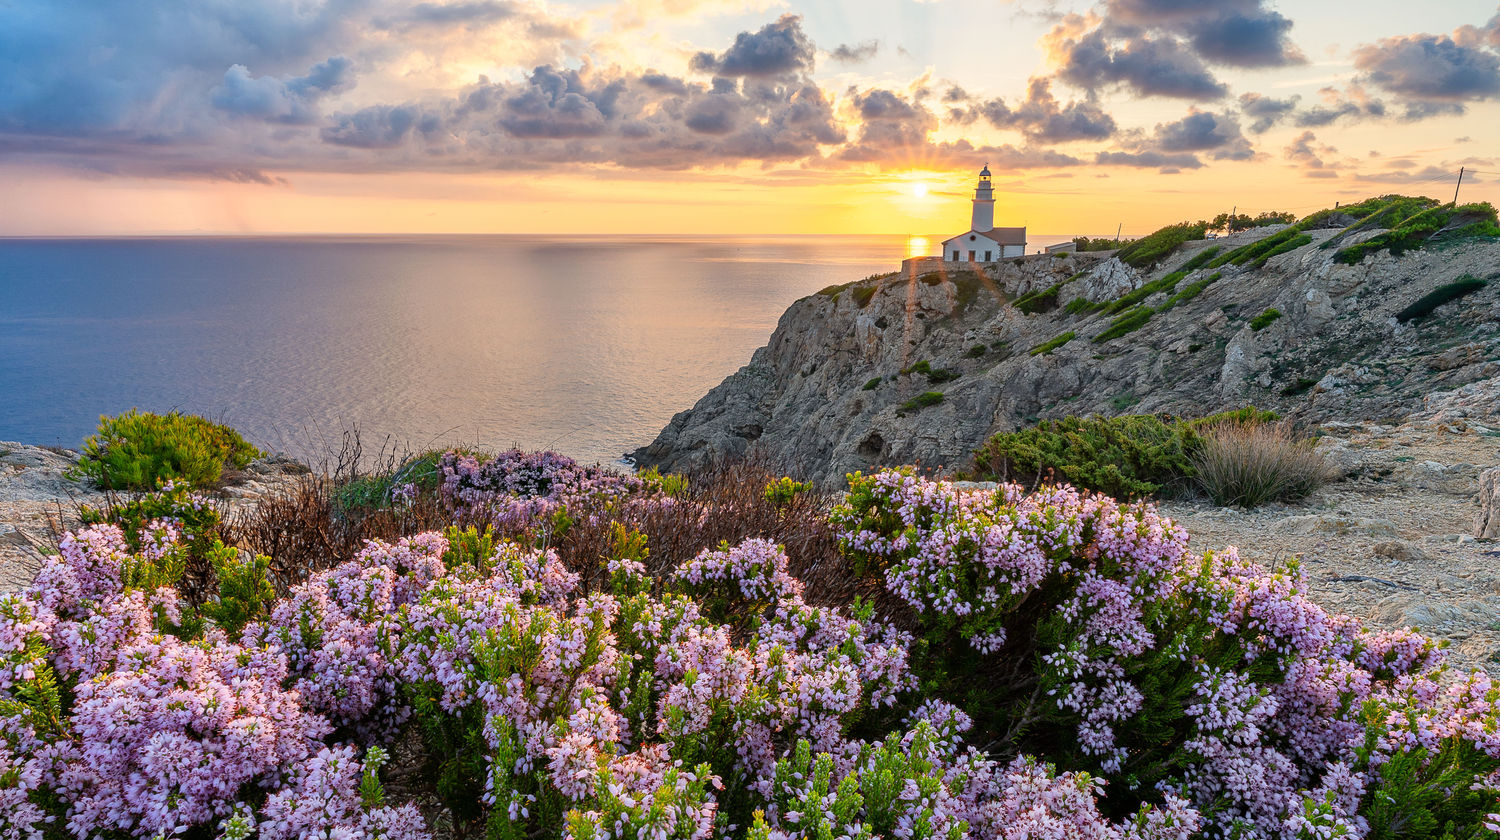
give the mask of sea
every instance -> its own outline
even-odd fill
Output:
[[[321,464],[337,453],[347,432],[357,431],[367,454],[383,447],[404,452],[457,444],[487,448],[554,449],[587,463],[612,463],[651,440],[667,422],[740,367],[766,342],[787,305],[824,287],[896,270],[903,256],[926,253],[941,237],[877,236],[594,236],[472,235],[0,239],[0,440],[75,448],[95,429],[99,417],[129,410],[190,412],[231,424],[258,446]],[[1069,237],[1031,237],[1032,251]]]

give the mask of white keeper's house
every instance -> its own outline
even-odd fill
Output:
[[[979,174],[979,178],[973,201],[971,230],[943,241],[941,258],[946,262],[981,263],[993,262],[1003,258],[1024,256],[1026,252],[1026,227],[994,227],[994,199],[990,172],[986,164]]]

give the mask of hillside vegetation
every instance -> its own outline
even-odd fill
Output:
[[[845,474],[882,465],[918,462],[930,468],[964,468],[975,450],[997,433],[1027,429],[1041,420],[1128,413],[1200,416],[1253,403],[1296,420],[1394,418],[1417,407],[1425,394],[1500,374],[1500,226],[1489,204],[1447,205],[1430,198],[1386,195],[1305,215],[1178,223],[1110,251],[1085,250],[1065,258],[1030,256],[963,272],[873,276],[854,285],[861,295],[825,292],[795,303],[748,365],[672,420],[653,443],[633,453],[640,464],[688,470],[725,456],[754,455],[812,474],[825,487],[838,486]],[[944,372],[940,387],[912,365],[919,361]],[[1237,231],[1209,240],[1214,229]]]

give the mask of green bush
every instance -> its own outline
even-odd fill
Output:
[[[1158,263],[1165,259],[1186,242],[1203,239],[1206,234],[1207,222],[1189,223],[1189,221],[1165,227],[1132,242],[1120,249],[1116,256],[1120,261],[1137,268],[1145,268]]]
[[[1083,252],[1116,250],[1126,243],[1114,238],[1100,238],[1076,237],[1072,240],[1076,246],[1077,251]]]
[[[903,414],[941,403],[944,399],[944,393],[928,391],[918,395],[902,404],[898,410],[898,414]]]
[[[98,432],[85,441],[77,472],[110,489],[149,491],[170,480],[183,480],[196,487],[209,487],[218,484],[225,466],[240,470],[262,454],[233,429],[197,416],[171,412],[167,414],[142,413],[133,409],[114,418],[101,416]]]
[[[359,476],[342,483],[335,489],[334,498],[338,508],[345,511],[378,509],[390,507],[396,501],[395,490],[410,484],[423,491],[435,491],[441,483],[442,478],[438,465],[439,460],[446,450],[430,450],[410,457],[397,466],[369,475]]]
[[[851,295],[859,307],[863,308],[867,306],[877,291],[877,286],[869,285],[871,286],[860,286],[853,289]]]
[[[1082,297],[1078,297],[1069,301],[1064,310],[1069,314],[1076,315],[1090,313],[1104,308],[1105,304],[1092,302]]]
[[[1152,415],[1128,415],[1111,418],[1096,416],[1044,420],[1029,429],[995,435],[975,452],[975,476],[987,480],[1017,481],[1028,485],[1050,479],[1124,499],[1150,495],[1192,472],[1183,437],[1176,425]]]
[[[1157,312],[1166,312],[1178,305],[1194,298],[1208,287],[1221,278],[1222,273],[1216,272],[1211,275],[1188,285],[1168,299],[1162,306],[1158,308]]]
[[[1123,336],[1140,328],[1148,322],[1154,313],[1153,308],[1146,306],[1137,307],[1114,318],[1107,328],[1092,338],[1092,343],[1102,343]]]
[[[1424,317],[1442,305],[1465,296],[1481,289],[1486,285],[1486,281],[1470,275],[1465,275],[1455,281],[1439,286],[1399,312],[1396,317],[1399,322],[1405,322]]]
[[[1283,316],[1276,308],[1268,308],[1251,320],[1249,325],[1253,331],[1260,331]]]
[[[950,381],[959,378],[960,374],[949,369],[939,368],[933,368],[929,361],[923,360],[901,370],[902,374],[918,373],[924,375],[930,383],[936,384]]]
[[[1076,337],[1076,333],[1070,330],[1043,343],[1032,348],[1029,352],[1030,355],[1034,356],[1050,352],[1066,344]]]
[[[1069,417],[1041,421],[1031,428],[995,435],[976,451],[971,476],[979,479],[1015,481],[1028,484],[1044,480],[1064,481],[1080,489],[1098,491],[1121,499],[1153,495],[1168,487],[1185,488],[1196,473],[1193,462],[1206,430],[1227,426],[1255,426],[1277,420],[1275,413],[1248,407],[1190,420],[1165,418],[1154,415]]]
[[[870,379],[863,385],[861,390],[867,391],[871,391],[876,389],[882,381],[881,377],[877,376]]]
[[[981,358],[987,354],[987,348],[982,344],[971,346],[965,354],[966,358]]]
[[[1396,257],[1408,250],[1419,249],[1429,244],[1443,243],[1478,237],[1500,237],[1495,208],[1486,202],[1455,207],[1447,205],[1432,206],[1394,223],[1402,215],[1391,208],[1412,209],[1410,204],[1397,204],[1364,220],[1358,227],[1365,229],[1376,226],[1376,219],[1393,224],[1391,229],[1361,243],[1340,249],[1334,256],[1337,261],[1348,264],[1358,263],[1368,254],[1388,249]]]

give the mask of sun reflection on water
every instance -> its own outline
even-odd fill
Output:
[[[906,252],[907,257],[922,257],[930,255],[930,244],[927,237],[919,236],[911,236],[908,241]]]

